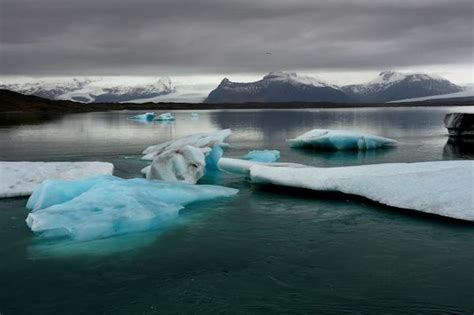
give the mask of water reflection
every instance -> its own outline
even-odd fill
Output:
[[[63,258],[86,255],[89,256],[106,256],[128,251],[135,250],[149,246],[154,243],[161,232],[157,231],[151,231],[143,233],[137,233],[90,241],[84,242],[77,242],[65,240],[47,241],[41,238],[34,238],[28,249],[28,257],[33,260],[55,258]]]
[[[474,157],[474,138],[462,137],[449,137],[444,147],[443,152],[443,159],[452,159],[459,158],[468,159]]]

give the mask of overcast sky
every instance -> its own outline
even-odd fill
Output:
[[[288,70],[326,75],[337,81],[361,78],[385,69],[424,71],[441,74],[456,82],[473,82],[474,1],[470,0],[283,0],[35,0],[1,0],[1,75],[53,76],[134,75],[171,76],[231,76],[236,74],[250,77],[277,70]]]

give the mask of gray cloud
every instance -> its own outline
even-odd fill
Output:
[[[1,22],[1,74],[40,75],[138,75],[246,72],[295,69],[360,69],[365,70],[439,64],[473,64],[473,0],[402,0],[398,1],[370,0],[291,0],[166,0],[162,1],[142,0],[3,0],[0,5]],[[273,55],[265,55],[268,50]]]

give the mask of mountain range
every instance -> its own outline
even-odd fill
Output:
[[[376,78],[364,84],[338,86],[327,83],[322,80],[306,76],[301,76],[295,73],[275,72],[270,73],[258,81],[247,83],[236,83],[224,78],[217,88],[211,91],[205,102],[210,103],[280,102],[386,102],[409,98],[421,97],[461,92],[463,88],[452,83],[444,78],[422,74],[405,74],[393,71],[386,71],[380,73]]]
[[[384,102],[410,98],[424,97],[429,96],[446,94],[460,92],[463,88],[454,84],[447,80],[441,77],[424,74],[405,74],[398,72],[390,71],[380,72],[377,78],[365,84],[349,85],[341,87],[341,90],[353,99],[357,101],[368,102]]]
[[[301,101],[312,102],[317,101],[348,102],[352,99],[336,86],[327,83],[320,79],[306,76],[300,76],[295,73],[275,72],[271,72],[258,81],[249,83],[236,83],[224,78],[217,88],[213,90],[205,100],[206,103],[233,103],[256,102],[282,102]]]
[[[260,80],[253,82],[233,82],[225,77],[218,86],[209,93],[212,85],[201,86],[194,84],[175,87],[169,78],[164,78],[152,80],[148,79],[129,84],[125,81],[114,78],[89,78],[61,80],[45,79],[26,82],[0,84],[0,88],[21,93],[21,94],[38,96],[53,100],[66,100],[84,103],[111,103],[132,102],[136,103],[155,102],[179,102],[232,103],[303,102],[366,103],[387,102],[424,97],[435,97],[439,95],[467,95],[466,89],[440,77],[420,73],[408,74],[392,71],[383,71],[375,78],[367,83],[339,86],[327,82],[319,78],[302,75],[291,72],[272,72],[266,75]]]
[[[132,85],[113,85],[100,79],[82,79],[72,78],[74,79],[63,81],[44,81],[28,82],[5,84],[0,84],[0,89],[4,89],[17,92],[23,94],[37,96],[53,100],[68,100],[86,103],[106,102],[111,103],[126,102],[138,99],[145,99],[170,94],[175,92],[175,88],[169,78],[163,78],[151,83]]]

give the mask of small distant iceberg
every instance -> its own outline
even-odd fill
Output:
[[[369,134],[347,131],[319,129],[314,129],[295,138],[287,140],[292,148],[308,148],[324,150],[369,150],[381,148],[386,148],[395,146],[397,143],[395,140]]]
[[[193,185],[182,183],[173,183],[156,180],[138,179],[124,179],[112,176],[101,176],[82,180],[69,181],[61,180],[47,180],[37,187],[28,201],[27,208],[31,210],[26,219],[27,226],[35,233],[40,235],[44,238],[63,239],[69,239],[77,241],[85,241],[132,233],[157,229],[175,220],[179,214],[179,210],[189,203],[233,196],[238,190],[221,186],[203,185]]]
[[[435,162],[401,163],[392,163],[356,166],[327,168],[313,167],[273,167],[269,165],[251,165],[250,170],[251,181],[255,183],[278,185],[320,191],[336,191],[348,194],[362,196],[386,205],[403,209],[409,209],[469,221],[474,221],[474,192],[473,188],[474,168],[474,161],[439,161]],[[226,162],[222,158],[220,164]]]
[[[191,115],[193,118],[199,118],[199,114],[196,112],[192,112]]]
[[[243,158],[245,160],[270,163],[275,162],[280,158],[280,152],[277,150],[253,150],[246,154]]]
[[[176,120],[174,116],[170,113],[162,113],[164,114],[160,114],[155,120],[160,121],[172,121]]]
[[[35,188],[44,181],[50,179],[63,179],[72,180],[101,175],[112,175],[114,168],[113,164],[105,162],[12,162],[0,161],[0,198],[27,196],[31,195]]]
[[[135,115],[137,116],[128,117],[128,119],[133,120],[146,121],[150,122],[154,120],[156,116],[157,115],[153,112],[146,112],[145,114]]]

